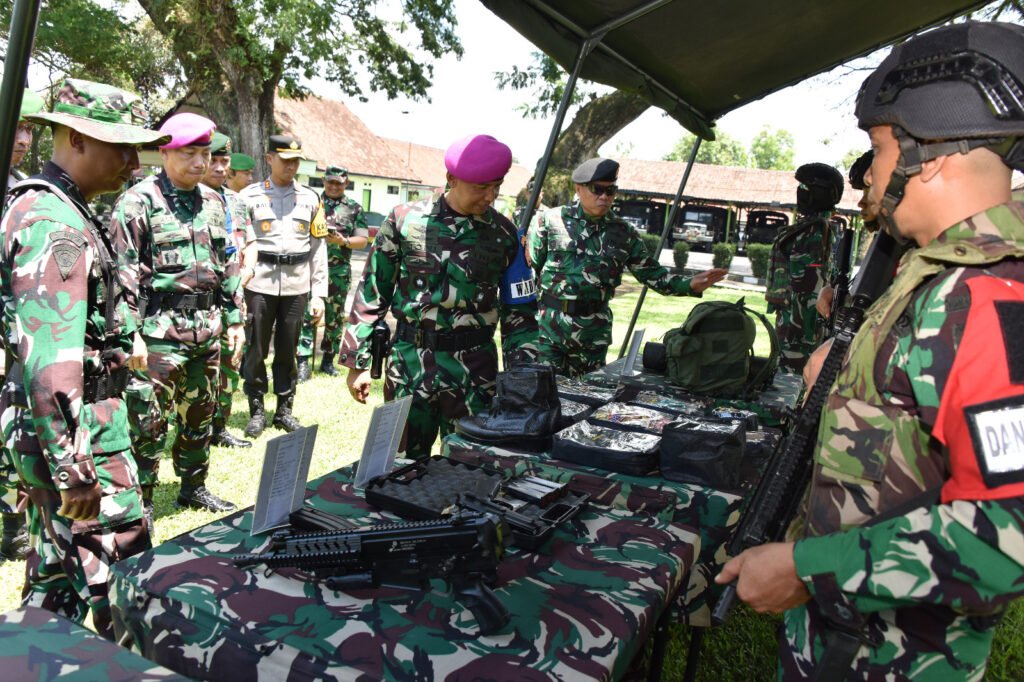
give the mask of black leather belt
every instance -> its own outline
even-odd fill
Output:
[[[493,339],[495,327],[475,327],[462,330],[449,330],[443,331],[425,330],[404,322],[399,322],[396,333],[397,340],[411,343],[421,349],[445,352],[457,352],[475,348],[489,342]]]
[[[559,310],[563,313],[573,315],[589,315],[604,311],[607,307],[607,302],[603,301],[585,301],[562,299],[549,294],[545,293],[541,297],[541,302],[545,307]]]
[[[310,256],[310,252],[296,253],[289,254],[263,251],[258,251],[258,262],[282,265],[294,265],[304,263],[308,261]]]
[[[181,310],[209,310],[217,304],[217,291],[205,291],[187,294],[183,293],[163,292],[150,291],[142,297],[147,301],[146,314],[160,310],[172,309]]]

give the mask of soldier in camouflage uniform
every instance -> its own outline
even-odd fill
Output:
[[[832,232],[829,221],[836,205],[842,196],[844,187],[843,176],[834,168],[822,163],[810,163],[798,168],[795,175],[800,184],[797,193],[797,202],[800,219],[792,225],[780,230],[772,246],[766,293],[768,312],[776,312],[776,325],[781,347],[780,367],[799,373],[808,357],[823,340],[825,328],[820,322],[816,308],[817,296],[829,278]]]
[[[236,506],[214,495],[205,485],[209,468],[211,427],[217,404],[221,336],[228,335],[228,348],[240,358],[244,337],[239,298],[239,267],[237,257],[228,253],[229,244],[224,201],[216,192],[200,184],[210,162],[210,144],[215,126],[211,120],[188,112],[170,117],[160,129],[173,139],[160,149],[164,170],[128,189],[116,205],[112,223],[129,238],[120,248],[139,263],[139,316],[148,351],[148,369],[136,372],[127,392],[135,455],[148,517],[152,512],[152,496],[172,419],[177,429],[171,452],[174,469],[182,482],[176,505],[217,512],[232,511]]]
[[[228,235],[227,254],[237,259],[245,244],[245,236],[248,225],[248,212],[243,201],[237,193],[226,186],[227,171],[231,156],[231,140],[221,133],[215,131],[210,147],[210,164],[202,184],[218,193],[225,202],[226,212],[226,230]],[[230,346],[230,339],[226,329],[220,340],[220,377],[218,389],[218,405],[213,421],[212,445],[236,448],[248,448],[253,444],[229,432],[226,425],[232,411],[232,398],[240,380],[238,356]]]
[[[449,190],[437,200],[397,206],[381,225],[356,293],[339,360],[350,369],[347,382],[354,399],[364,403],[369,395],[370,339],[374,325],[390,311],[398,320],[384,387],[386,400],[412,395],[413,399],[401,448],[408,458],[426,458],[439,432],[444,436],[452,431],[455,420],[487,409],[493,396],[498,364],[493,336],[500,317],[518,327],[529,326],[529,320],[519,323],[513,318],[534,315],[530,305],[505,305],[500,296],[500,277],[513,261],[517,253],[516,228],[491,207],[511,162],[511,150],[492,136],[476,135],[454,142],[445,153]]]
[[[786,679],[886,679],[983,680],[995,626],[1011,600],[1024,592],[1024,351],[1019,338],[1024,325],[1024,203],[1010,199],[1011,168],[1024,169],[1024,104],[1000,93],[1020,92],[1024,77],[1024,26],[968,21],[937,29],[897,46],[863,85],[856,106],[860,126],[869,131],[875,155],[867,178],[870,202],[878,207],[885,227],[918,244],[903,260],[893,284],[872,307],[851,346],[823,411],[813,477],[797,542],[773,543],[749,550],[727,564],[720,581],[739,575],[738,594],[760,612],[785,610],[786,643],[781,652],[781,676]]]
[[[539,293],[539,361],[552,366],[561,374],[575,378],[604,366],[612,334],[612,313],[608,305],[627,267],[638,280],[664,295],[697,296],[728,273],[726,269],[712,269],[690,278],[671,274],[652,256],[632,225],[618,217],[611,209],[615,192],[619,164],[611,159],[594,158],[584,162],[572,173],[579,201],[574,204],[547,209],[530,229],[527,242],[527,258],[537,273]]]
[[[13,458],[8,450],[0,442],[0,516],[2,516],[2,539],[0,539],[0,562],[24,558],[28,539],[25,527],[25,513],[19,509],[19,498],[23,498],[23,492],[19,490],[18,477]],[[34,125],[23,117],[37,113],[45,108],[42,98],[34,92],[26,89],[21,103],[19,120],[12,152],[10,172],[7,182],[7,194],[9,195],[14,184],[26,177],[17,168],[32,144]],[[6,360],[4,352],[0,349],[0,381],[6,374]]]
[[[330,376],[338,376],[333,360],[339,350],[346,317],[345,304],[351,281],[351,261],[352,249],[363,249],[368,243],[368,228],[362,207],[355,201],[346,197],[345,192],[348,182],[348,171],[338,166],[328,166],[324,176],[323,208],[327,223],[328,295],[325,300],[324,323],[325,327],[321,347],[323,355],[319,371]],[[313,353],[316,331],[311,315],[307,312],[300,337],[298,351],[298,380],[302,382],[310,377],[309,360]]]
[[[58,93],[53,112],[27,115],[29,121],[53,125],[54,154],[40,174],[20,184],[0,224],[0,299],[3,305],[2,340],[13,363],[0,397],[0,428],[31,501],[28,511],[31,546],[28,553],[23,601],[82,622],[90,610],[97,633],[112,638],[107,584],[110,563],[150,547],[130,442],[126,405],[121,397],[131,368],[145,365],[145,346],[137,333],[132,310],[136,271],[127,263],[119,269],[114,236],[91,213],[88,202],[101,194],[118,191],[138,165],[137,146],[167,139],[162,134],[136,126],[145,116],[138,96],[106,85],[69,79]]]

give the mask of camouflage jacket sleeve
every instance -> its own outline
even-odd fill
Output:
[[[540,210],[528,229],[526,237],[526,253],[527,261],[535,272],[540,272],[547,260],[547,223],[544,210]]]
[[[627,223],[623,223],[628,229],[627,245],[628,253],[627,267],[640,282],[646,284],[660,294],[667,295],[700,296],[700,294],[693,292],[690,285],[690,278],[672,274],[651,255],[645,242],[638,234],[635,227]]]
[[[347,236],[362,237],[369,237],[369,229],[365,212],[357,203],[357,210],[354,216],[350,230],[352,232]]]
[[[88,308],[88,280],[95,255],[82,231],[44,218],[6,238],[11,241],[5,252],[9,259],[5,267],[11,267],[11,292],[14,322],[17,326],[17,360],[23,370],[23,379],[34,428],[55,484],[59,490],[90,485],[98,481],[91,451],[91,435],[80,419],[83,405],[85,343]],[[8,210],[8,216],[17,216],[18,207],[17,203]],[[31,194],[20,201],[31,204]]]
[[[355,295],[339,358],[344,365],[350,368],[366,369],[370,367],[370,338],[374,323],[385,316],[392,302],[399,273],[401,255],[395,214],[393,210],[382,224],[368,255],[361,280],[355,290]]]

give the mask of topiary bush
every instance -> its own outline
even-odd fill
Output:
[[[684,241],[678,241],[673,246],[673,258],[676,269],[684,269],[686,266],[690,249],[690,245]]]
[[[652,255],[657,260],[659,256],[658,251],[658,247],[660,240],[660,235],[644,234],[639,235],[647,247],[648,253]]]
[[[766,280],[772,246],[769,244],[749,244],[746,249],[754,277]]]
[[[714,268],[729,268],[735,254],[736,246],[730,243],[720,242],[713,245],[712,251],[713,255],[712,264]]]

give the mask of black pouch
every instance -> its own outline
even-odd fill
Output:
[[[618,402],[612,402],[596,409],[589,418],[592,423],[602,426],[606,426],[623,430],[657,434],[661,434],[664,427],[675,420],[675,416],[665,412],[636,405]]]
[[[589,405],[565,398],[560,396],[561,411],[557,427],[560,431],[588,417],[592,412],[594,408]]]
[[[557,376],[558,393],[561,398],[567,399],[594,407],[600,406],[612,401],[616,396],[615,389],[602,387],[563,376]]]
[[[728,490],[738,488],[740,480],[740,472],[745,446],[745,430],[740,424],[703,422],[688,420],[671,423],[663,429],[660,463],[662,475],[667,480],[700,485],[717,489]]]
[[[553,458],[610,471],[641,476],[650,474],[657,469],[658,451],[661,438],[654,434],[623,431],[582,421],[556,434],[551,454]]]

